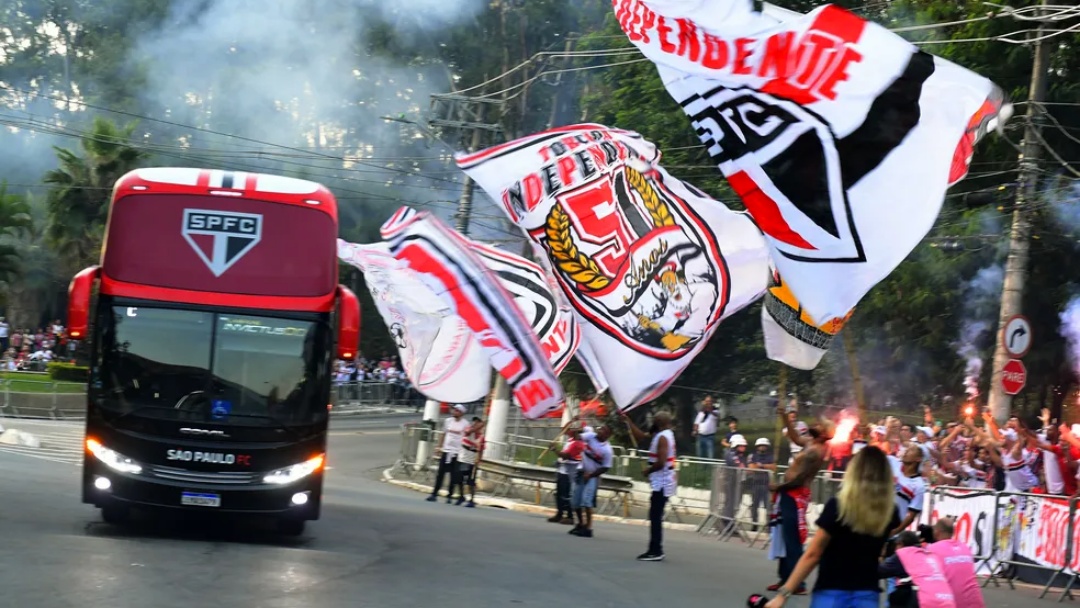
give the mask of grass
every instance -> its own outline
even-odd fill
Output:
[[[22,372],[0,372],[0,378],[3,382],[3,390],[21,393],[37,393],[50,394],[54,392],[58,393],[75,394],[84,393],[86,389],[85,383],[71,382],[61,382],[53,381],[46,373]]]

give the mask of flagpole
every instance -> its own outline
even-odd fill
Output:
[[[778,411],[777,416],[774,451],[774,462],[778,464],[779,459],[780,447],[782,443],[786,426],[786,422],[784,418],[785,414],[781,415]],[[786,402],[787,368],[786,364],[781,363],[780,366],[777,395],[778,399],[778,405]]]
[[[849,336],[849,332],[842,332],[841,336],[853,378],[853,386],[857,403],[860,424],[866,424],[868,415],[867,408],[857,358],[856,350],[853,341]]]

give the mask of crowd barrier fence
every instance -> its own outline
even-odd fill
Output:
[[[1020,569],[1042,570],[1049,576],[1038,597],[1045,598],[1057,584],[1062,587],[1057,602],[1075,598],[1072,591],[1080,581],[1080,498],[943,486],[935,486],[926,493],[919,524],[930,524],[945,516],[955,517],[956,538],[970,545],[983,586],[1006,584],[1013,589]],[[718,540],[738,539],[752,547],[768,548],[770,537],[768,524],[773,504],[768,484],[775,482],[786,468],[778,465],[775,471],[726,466],[722,461],[696,458],[678,458],[676,468],[679,490],[666,517],[677,516],[680,502],[702,501],[705,519],[697,528],[699,535],[715,535]],[[402,449],[398,468],[430,471],[440,433],[424,423],[403,424]],[[503,460],[523,462],[535,466],[551,466],[550,442],[521,436],[509,436],[506,442],[498,445]],[[823,472],[813,479],[807,521],[813,534],[817,515],[825,503],[837,494],[842,480],[832,472]],[[644,482],[642,471],[645,455],[635,450],[618,450],[611,475]],[[432,441],[426,464],[415,462],[419,444],[423,439]],[[540,484],[536,483],[536,501],[542,501]],[[552,487],[545,491],[550,500]]]
[[[979,574],[987,575],[983,585],[1000,586],[1002,578],[1012,589],[1020,568],[1046,571],[1049,575],[1039,597],[1044,598],[1062,576],[1065,583],[1058,600],[1073,599],[1072,591],[1080,576],[1080,553],[1077,549],[1076,537],[1080,532],[1080,515],[1077,506],[1080,499],[1033,493],[1004,492],[951,487],[935,487],[928,493],[921,523],[931,523],[941,517],[952,516],[956,522],[956,538],[968,544],[976,558]]]

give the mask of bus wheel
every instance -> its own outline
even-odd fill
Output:
[[[122,525],[128,521],[130,514],[129,509],[123,506],[107,506],[101,508],[102,519],[107,523],[113,525]]]
[[[289,536],[297,536],[302,535],[305,529],[306,521],[301,519],[287,518],[278,519],[277,528],[281,534]]]

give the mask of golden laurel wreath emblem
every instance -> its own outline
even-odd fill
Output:
[[[556,203],[548,214],[545,223],[546,246],[557,267],[581,288],[590,291],[602,290],[610,285],[613,279],[604,274],[593,259],[580,251],[572,238],[569,218],[561,204]],[[649,181],[641,172],[627,166],[623,171],[631,188],[639,194],[655,228],[676,225],[669,208]]]

